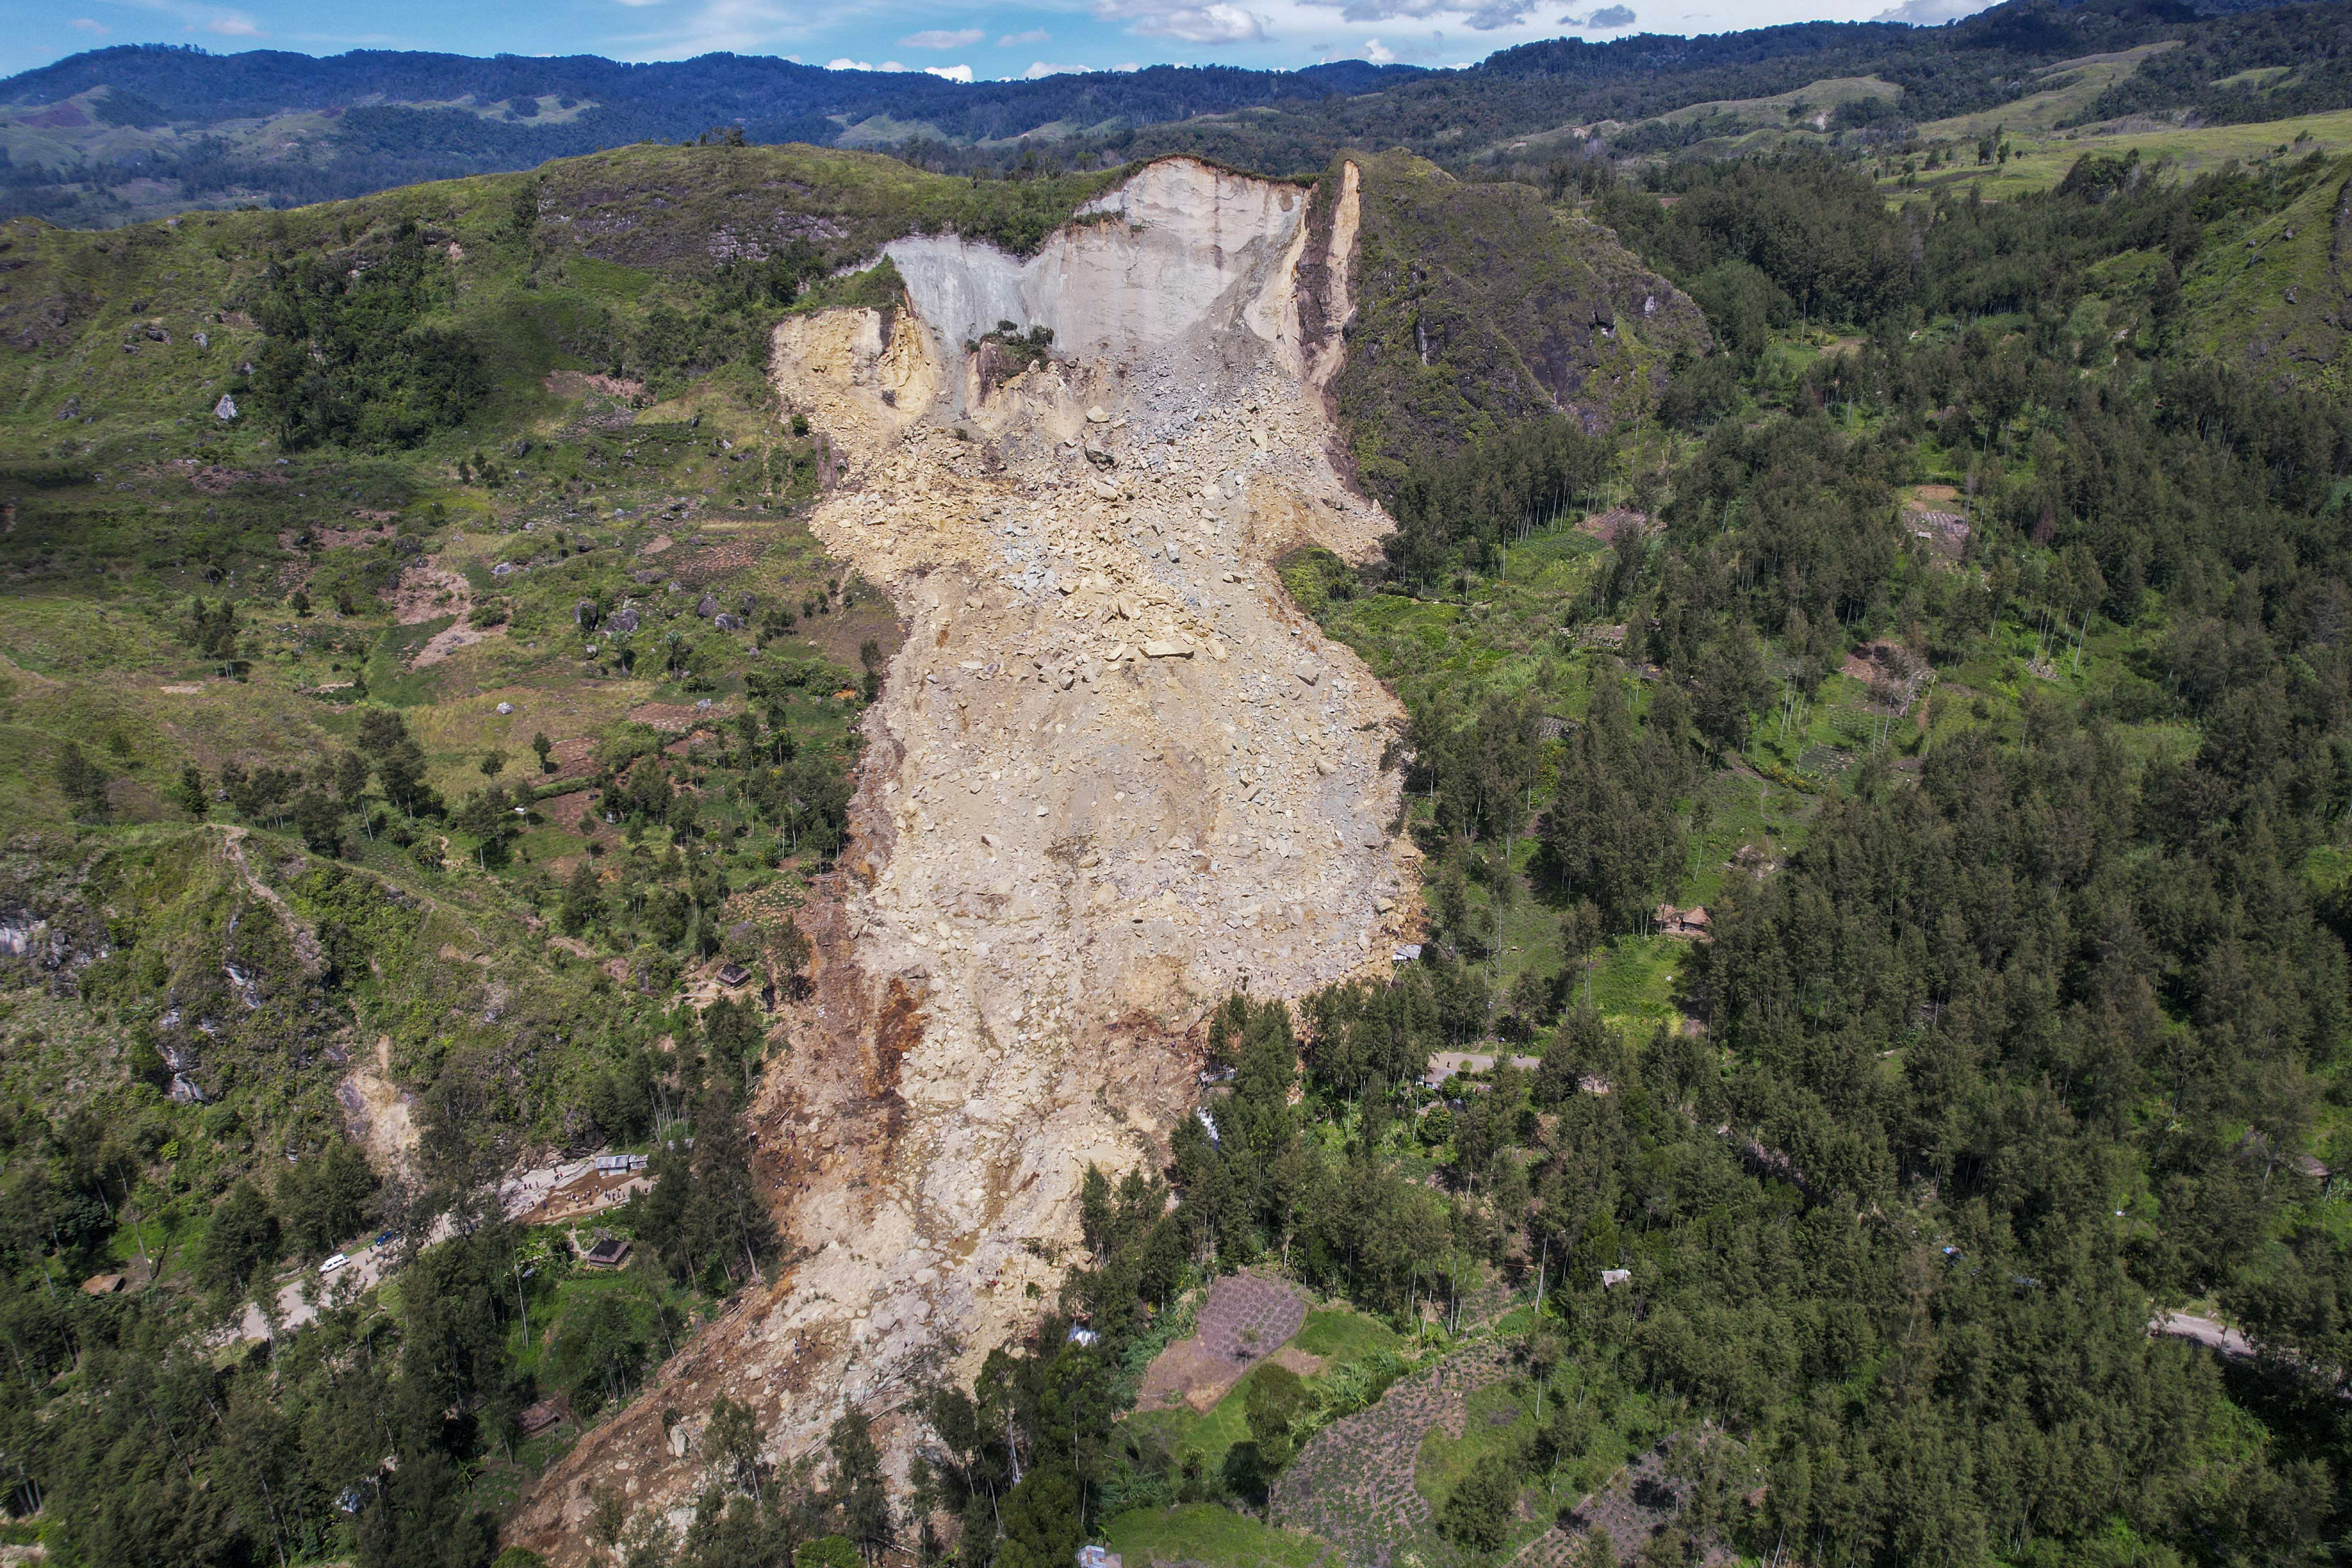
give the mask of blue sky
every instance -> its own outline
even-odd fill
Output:
[[[930,0],[347,0],[322,7],[313,0],[54,0],[40,5],[9,0],[16,20],[0,34],[0,73],[13,73],[93,47],[129,42],[196,43],[219,52],[264,47],[324,55],[359,47],[432,49],[476,55],[589,53],[632,60],[675,59],[716,50],[790,57],[813,65],[857,64],[986,79],[1170,63],[1286,68],[1349,58],[1444,67],[1475,60],[1503,47],[1567,34],[1601,40],[1634,32],[1710,33],[1808,19],[1942,21],[1978,8],[1985,0],[1906,0],[1891,13],[1886,0],[1035,0],[978,5]]]

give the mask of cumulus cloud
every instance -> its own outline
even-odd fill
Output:
[[[983,30],[977,26],[959,29],[929,29],[910,34],[898,40],[904,47],[927,49],[948,50],[967,47],[980,41],[984,36]]]
[[[1397,62],[1398,55],[1375,36],[1365,40],[1360,56],[1370,64],[1384,65]]]
[[[907,72],[914,68],[895,60],[887,60],[876,64],[843,57],[828,60],[826,69],[869,71],[891,73]]]
[[[1021,74],[1022,79],[1036,79],[1061,74],[1083,74],[1092,68],[1084,65],[1054,63],[1040,60],[1032,62]]]
[[[1993,0],[1906,0],[1901,4],[1880,13],[1873,20],[1903,23],[1919,26],[1941,26],[1975,14],[1987,8]]]
[[[1051,34],[1045,28],[1034,28],[1016,34],[1009,34],[998,38],[995,47],[1000,48],[1015,47],[1050,41]]]
[[[973,71],[968,64],[958,64],[951,66],[933,66],[923,68],[926,74],[961,83],[970,84],[974,79]]]
[[[1558,18],[1558,25],[1589,30],[1613,30],[1632,26],[1637,20],[1636,12],[1622,5],[1610,5],[1581,16],[1572,14],[1566,14]]]
[[[1176,0],[1097,0],[1095,14],[1103,20],[1126,22],[1129,32],[1138,36],[1166,38],[1186,43],[1208,45],[1260,41],[1269,36],[1264,17],[1227,0],[1216,0],[1205,5],[1182,4]]]

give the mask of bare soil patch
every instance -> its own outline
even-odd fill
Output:
[[[648,725],[666,733],[688,733],[719,723],[732,717],[733,710],[726,705],[715,702],[708,708],[677,704],[647,702],[629,710],[628,716],[632,721]]]
[[[579,399],[593,396],[618,397],[634,401],[645,396],[646,388],[643,383],[606,375],[571,371],[555,371],[543,377],[542,385],[551,394],[560,398]]]
[[[1651,519],[1644,513],[1627,507],[1618,507],[1588,516],[1578,525],[1579,531],[1605,542],[1612,542],[1630,529],[1637,534],[1644,534],[1650,531]]]
[[[1217,1280],[1199,1313],[1194,1336],[1168,1346],[1148,1367],[1138,1398],[1139,1410],[1168,1408],[1181,1402],[1204,1414],[1247,1372],[1285,1345],[1304,1324],[1305,1302],[1286,1281],[1248,1274],[1236,1274]]]

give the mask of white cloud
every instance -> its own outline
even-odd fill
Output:
[[[113,29],[91,18],[84,17],[77,17],[69,20],[68,26],[100,35],[109,34]]]
[[[923,68],[925,73],[960,83],[970,84],[973,79],[973,71],[967,63],[945,67],[934,66]]]
[[[998,38],[995,47],[1000,48],[1015,47],[1050,41],[1051,34],[1044,28],[1034,28],[1018,34],[1009,34]]]
[[[886,60],[877,64],[843,57],[827,61],[825,68],[835,70],[850,70],[889,73],[904,73],[915,68],[895,60]],[[950,70],[965,68],[945,68]]]
[[[1361,57],[1370,63],[1380,65],[1395,63],[1398,58],[1395,52],[1376,37],[1366,39],[1362,47]]]
[[[1269,36],[1264,16],[1224,0],[1215,0],[1204,5],[1189,5],[1171,0],[1096,0],[1095,14],[1104,20],[1128,22],[1130,34],[1196,44],[1222,44],[1261,41]]]
[[[1592,30],[1613,30],[1632,26],[1637,20],[1636,12],[1624,5],[1611,5],[1595,10],[1587,16],[1566,14],[1558,18],[1559,26]]]
[[[805,9],[786,7],[775,0],[704,0],[698,9],[675,26],[614,40],[632,47],[615,52],[635,59],[675,59],[709,52],[770,52],[780,40],[806,38],[815,29]],[[660,5],[663,0],[622,0],[625,4]]]
[[[1906,0],[1901,4],[1880,13],[1873,20],[1905,23],[1919,26],[1941,26],[1975,14],[1987,8],[1993,0]]]
[[[1085,74],[1092,68],[1084,65],[1051,63],[1040,60],[1032,62],[1021,75],[1021,79],[1037,79],[1059,74]]]
[[[218,36],[245,37],[265,36],[263,30],[250,16],[236,10],[175,0],[121,0],[134,8],[180,20],[185,32],[202,31]]]
[[[1130,61],[1117,64],[1109,68],[1112,72],[1118,73],[1131,73],[1136,72],[1143,68],[1140,62]]]
[[[916,48],[947,50],[964,48],[980,41],[984,36],[983,30],[977,26],[960,29],[929,29],[911,34],[898,40],[902,46]]]

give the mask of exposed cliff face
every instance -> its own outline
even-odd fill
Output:
[[[922,320],[950,347],[973,340],[1008,320],[1024,332],[1035,324],[1052,328],[1060,352],[1087,360],[1124,361],[1167,347],[1202,323],[1245,281],[1279,282],[1275,262],[1301,225],[1307,194],[1303,188],[1240,176],[1188,159],[1150,164],[1130,180],[1080,206],[1076,222],[1050,237],[1034,258],[1019,261],[989,245],[951,236],[903,237],[886,246]]]
[[[1290,607],[1268,563],[1309,540],[1360,558],[1389,525],[1333,472],[1334,431],[1304,369],[1326,345],[1299,342],[1294,285],[1307,193],[1178,160],[1143,170],[1024,263],[983,246],[934,237],[891,242],[910,308],[796,317],[777,331],[772,364],[781,403],[827,431],[848,472],[813,519],[827,547],[891,593],[910,631],[875,709],[837,900],[810,914],[824,952],[817,994],[793,1023],[793,1055],[771,1072],[754,1113],[794,1262],[703,1336],[635,1411],[595,1434],[543,1484],[517,1537],[574,1561],[590,1474],[621,1482],[640,1506],[682,1504],[703,1473],[692,1434],[719,1392],[751,1403],[782,1458],[812,1447],[847,1401],[877,1412],[901,1466],[911,1436],[886,1416],[924,1375],[967,1375],[1049,1300],[1077,1230],[1077,1187],[1088,1162],[1116,1173],[1163,1158],[1167,1130],[1195,1103],[1190,1032],[1233,986],[1291,996],[1360,970],[1382,970],[1413,906],[1412,849],[1392,836],[1401,781],[1380,763],[1403,713],[1356,659]],[[999,321],[1053,327],[1062,359],[996,383],[961,345]],[[668,1436],[647,1412],[667,1405],[688,1415]]]

